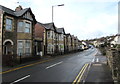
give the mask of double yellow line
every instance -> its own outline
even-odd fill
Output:
[[[81,81],[81,79],[83,75],[89,64],[85,64],[82,68],[79,73],[75,79],[72,84],[79,84]]]

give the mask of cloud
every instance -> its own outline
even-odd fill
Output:
[[[118,30],[117,32],[118,28],[118,19],[117,21],[118,17],[116,13],[116,15],[108,15],[104,13],[99,15],[98,15],[94,17],[92,17],[86,20],[86,25],[82,27],[85,27],[78,30],[82,30],[81,34],[86,35],[84,36],[80,36],[78,37],[83,39],[86,38],[88,39],[98,37],[105,36],[113,34],[117,34]]]
[[[54,22],[57,28],[58,27],[64,27],[66,32],[68,33],[75,34],[73,35],[78,36],[79,39],[85,39],[94,38],[102,36],[104,36],[112,34],[116,34],[118,29],[117,28],[118,22],[117,17],[118,19],[118,0],[53,0],[37,0],[39,1],[29,0],[9,0],[9,3],[5,3],[8,1],[6,0],[1,0],[0,3],[0,4],[5,6],[14,10],[16,6],[20,5],[19,4],[23,6],[23,8],[26,8],[31,7],[32,10],[35,15],[35,16],[37,20],[38,21],[43,23],[47,23],[52,21],[52,5],[66,4],[64,6],[60,7],[54,7]],[[21,3],[17,4],[18,1]]]
[[[73,1],[80,2],[118,2],[120,0],[75,0]]]
[[[10,8],[14,10],[17,5],[18,0],[9,0],[9,2],[5,0],[0,0],[0,4],[7,7],[8,8]]]

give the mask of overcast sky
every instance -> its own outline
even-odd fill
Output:
[[[64,4],[64,6],[55,6],[54,9],[54,22],[56,27],[61,28],[59,27],[64,27],[66,33],[71,33],[71,35],[73,35],[77,36],[80,40],[85,39],[97,38],[100,37],[110,35],[117,34],[118,30],[118,0],[9,0],[9,3],[8,0],[0,0],[0,5],[2,5],[14,10],[16,7],[16,6],[20,5],[24,8],[26,8],[30,7],[32,10],[38,22],[45,23],[53,22],[52,21],[52,7],[53,5],[57,5]],[[20,2],[19,4],[16,2]]]

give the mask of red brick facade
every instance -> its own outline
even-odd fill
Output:
[[[35,26],[35,37],[38,38],[44,38],[44,32],[45,28],[40,24],[38,22]]]
[[[38,55],[43,56],[45,53],[45,49],[44,51],[45,47],[45,43],[44,45],[45,40],[44,35],[45,37],[45,30],[44,26],[40,23],[39,22],[35,24],[35,35],[34,33],[35,37],[35,45],[36,43],[35,47],[35,51],[36,55]],[[42,55],[39,53],[42,52]]]

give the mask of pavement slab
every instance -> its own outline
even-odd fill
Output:
[[[111,72],[109,68],[106,64],[98,63],[92,63],[87,76],[84,84],[114,84],[112,77]]]

